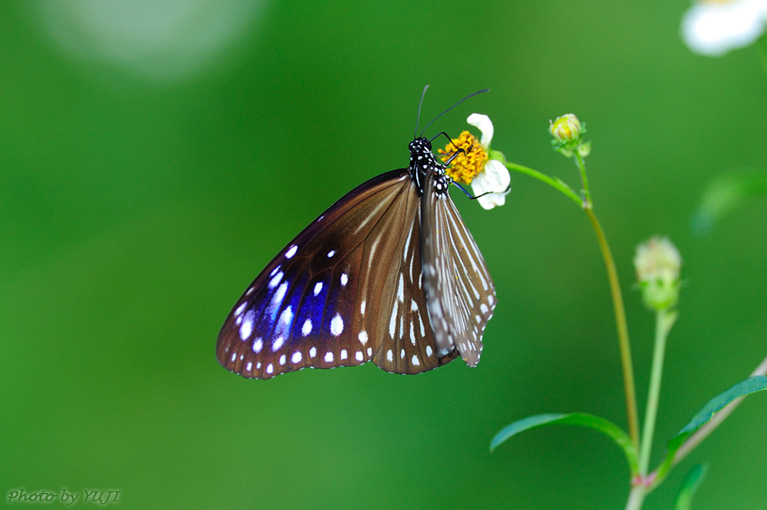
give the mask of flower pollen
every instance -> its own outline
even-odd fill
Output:
[[[454,158],[446,170],[446,172],[454,181],[466,184],[470,184],[473,179],[483,170],[488,159],[488,153],[482,146],[475,136],[467,131],[463,131],[457,139],[453,139],[451,144],[446,145],[445,149],[438,149],[441,160],[446,163],[450,158]],[[455,148],[464,150],[460,151]]]

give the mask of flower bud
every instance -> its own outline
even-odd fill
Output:
[[[681,257],[675,246],[666,238],[654,237],[638,246],[634,262],[637,278],[645,305],[654,310],[669,309],[677,303],[680,285],[680,278]]]
[[[559,117],[554,122],[550,121],[550,126],[549,131],[558,143],[563,144],[567,144],[579,141],[581,134],[581,124],[577,117],[574,114],[570,113]]]

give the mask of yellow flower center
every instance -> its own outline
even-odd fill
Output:
[[[488,155],[477,139],[472,134],[467,131],[463,131],[457,139],[453,139],[451,144],[446,145],[445,149],[437,149],[440,155],[440,159],[445,163],[452,158],[454,158],[451,163],[446,172],[454,181],[466,184],[470,184],[473,179],[483,170],[488,159]],[[461,152],[457,149],[463,149]]]

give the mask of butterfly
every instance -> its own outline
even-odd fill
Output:
[[[264,379],[305,368],[330,368],[360,365],[371,361],[390,373],[416,374],[442,366],[460,355],[469,366],[477,366],[482,350],[482,335],[496,305],[496,291],[483,257],[447,191],[453,180],[446,174],[446,164],[439,163],[432,152],[432,140],[417,135],[409,144],[410,160],[408,168],[387,172],[371,179],[346,194],[294,238],[255,279],[234,306],[219,332],[216,351],[217,359],[225,368],[246,378]]]

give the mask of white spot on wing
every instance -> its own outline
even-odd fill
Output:
[[[255,313],[253,310],[249,310],[244,316],[239,330],[240,336],[243,341],[249,338],[252,333],[253,327],[253,321],[255,317]]]
[[[362,329],[358,335],[358,338],[360,342],[363,346],[367,343],[368,339],[368,336],[366,331]]]
[[[362,362],[364,358],[362,351],[357,351],[355,354],[355,359],[360,362]]]
[[[426,352],[427,356],[431,357],[433,352],[433,351],[430,345],[427,345],[426,348]]]
[[[281,304],[287,290],[288,285],[287,282],[283,282],[278,288],[274,295],[272,299],[272,306],[278,306]]]
[[[311,358],[317,357],[316,356],[316,351],[317,353],[316,347],[311,347],[309,351],[309,354]]]
[[[273,373],[273,364],[271,363],[267,365],[266,372],[269,374]]]
[[[336,253],[335,250],[331,250],[327,253],[327,257],[330,258],[332,258],[335,254]]]
[[[335,336],[339,336],[342,332],[344,328],[344,324],[343,320],[339,314],[336,314],[331,321],[330,329],[332,334]]]
[[[393,340],[395,338],[396,328],[397,309],[396,302],[390,318],[389,329],[390,336]]]
[[[295,351],[291,357],[291,362],[294,364],[301,362],[302,358],[302,353],[299,351]]]
[[[323,283],[321,282],[317,282],[314,287],[313,292],[314,296],[317,296],[321,291],[323,287]]]
[[[347,351],[346,349],[342,349],[340,352],[340,359],[343,360],[347,359],[348,355]]]
[[[342,286],[346,286],[348,282],[348,277],[346,273],[342,273],[340,277],[340,282]]]
[[[416,355],[413,355],[411,361],[412,365],[417,366],[421,365],[420,364],[419,360]]]
[[[286,362],[286,355],[284,354],[282,355],[281,355],[279,359],[279,363],[280,365],[284,365]]]
[[[293,257],[297,251],[298,247],[297,245],[293,245],[285,254],[285,258],[289,259]]]
[[[281,271],[274,275],[268,284],[268,289],[272,289],[278,285],[282,279],[284,275]]]
[[[302,332],[303,336],[306,336],[310,334],[312,330],[312,324],[311,319],[307,318],[302,326]]]
[[[263,342],[261,338],[259,336],[254,342],[252,348],[253,352],[257,354],[262,350],[263,346]]]
[[[287,306],[283,311],[280,316],[280,320],[283,324],[288,325],[290,325],[292,321],[293,315],[291,306]]]
[[[272,351],[275,352],[281,348],[284,345],[285,341],[283,336],[278,336],[274,341],[272,345]]]
[[[391,362],[392,360],[393,362],[393,353],[391,349],[390,348],[387,352],[387,361]]]
[[[332,363],[334,359],[334,356],[332,352],[328,351],[325,355],[324,357],[324,361],[328,363]]]

